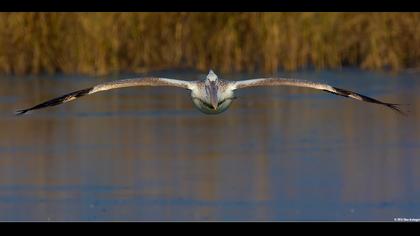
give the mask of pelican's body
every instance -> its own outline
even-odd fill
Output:
[[[200,82],[196,82],[196,86],[191,92],[192,101],[197,108],[204,113],[209,114],[218,114],[226,110],[230,105],[235,97],[234,96],[233,90],[230,85],[229,81],[221,80],[215,75],[213,71],[210,71],[205,80]]]
[[[324,91],[338,95],[347,97],[362,101],[383,105],[402,113],[396,104],[386,103],[351,91],[330,86],[329,84],[315,83],[310,81],[278,78],[263,78],[239,81],[232,81],[219,79],[217,75],[211,69],[204,80],[190,81],[151,77],[119,80],[100,84],[93,87],[73,92],[47,101],[27,109],[17,111],[17,114],[24,114],[32,110],[40,109],[45,107],[52,106],[68,102],[80,97],[103,91],[120,88],[138,86],[167,86],[178,87],[190,90],[193,103],[201,112],[208,114],[218,114],[227,110],[235,98],[234,91],[242,88],[260,86],[292,86],[310,88]]]

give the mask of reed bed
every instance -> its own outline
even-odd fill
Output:
[[[261,71],[265,73],[274,73],[280,70],[290,71],[310,67],[321,69],[355,66],[370,70],[389,70],[398,71],[409,68],[418,68],[420,64],[420,13],[0,13],[0,74],[41,74],[45,73],[88,74],[105,74],[125,72],[142,72],[159,69],[174,68],[194,68],[200,70],[215,69],[222,72],[240,72]]]

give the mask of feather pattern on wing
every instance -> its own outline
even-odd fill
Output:
[[[249,87],[262,86],[291,86],[298,87],[311,88],[328,92],[333,94],[342,96],[370,103],[374,103],[386,106],[402,114],[404,114],[398,106],[400,104],[395,104],[383,102],[351,91],[331,86],[327,84],[319,83],[303,80],[290,79],[280,78],[260,78],[258,79],[254,79],[234,82],[233,89],[237,89]]]
[[[146,78],[139,78],[118,80],[104,83],[96,85],[96,86],[76,91],[60,96],[26,109],[19,110],[14,113],[17,115],[21,115],[27,113],[28,111],[35,110],[51,106],[55,106],[61,104],[71,101],[83,96],[103,91],[120,88],[138,86],[170,86],[179,87],[187,89],[192,89],[196,84],[192,81],[187,81],[171,79],[163,78],[148,77]]]

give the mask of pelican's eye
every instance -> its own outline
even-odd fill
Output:
[[[225,102],[226,101],[228,100],[226,99],[223,100],[219,102],[218,101],[218,106],[219,106]]]
[[[213,109],[212,105],[206,102],[199,98],[195,98],[197,99],[205,106],[210,109]]]

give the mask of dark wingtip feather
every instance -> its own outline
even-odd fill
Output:
[[[395,104],[387,103],[383,103],[383,105],[385,105],[390,108],[396,111],[400,114],[406,116],[408,116],[409,111],[403,111],[401,107],[403,105],[409,105],[407,104]]]
[[[351,95],[355,95],[361,99],[363,101],[367,102],[374,103],[386,106],[392,109],[402,115],[407,116],[407,113],[401,110],[400,106],[403,105],[407,105],[405,104],[396,104],[383,102],[367,96],[361,94],[346,90],[335,87],[333,87],[337,93],[335,94],[347,97],[351,97]],[[327,91],[330,92],[332,91]]]
[[[82,96],[89,94],[89,93],[94,88],[86,88],[88,89],[84,89],[69,93],[56,98],[51,99],[45,102],[39,104],[30,108],[15,111],[15,115],[22,115],[27,113],[28,111],[35,110],[51,106],[54,106],[71,101]]]
[[[24,109],[22,110],[18,110],[13,113],[17,116],[22,115],[28,112],[30,110],[28,109]]]

